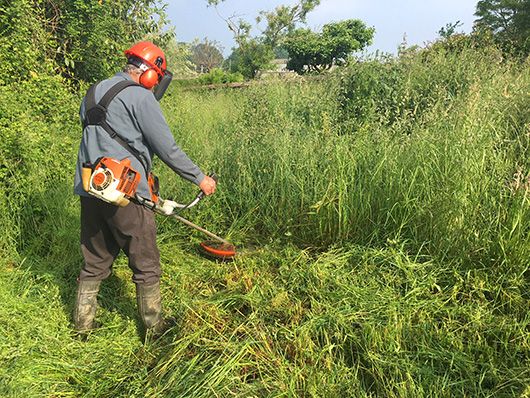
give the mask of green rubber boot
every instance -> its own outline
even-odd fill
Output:
[[[157,283],[155,285],[147,286],[136,285],[137,300],[139,313],[146,330],[145,341],[156,341],[169,329],[176,323],[172,320],[162,318],[162,305],[160,285],[161,284]]]
[[[101,281],[78,281],[77,289],[74,308],[74,330],[77,332],[87,332],[93,328],[93,323],[97,308],[97,296],[100,287]]]

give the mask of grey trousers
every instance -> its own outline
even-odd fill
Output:
[[[142,206],[131,202],[125,207],[120,207],[105,202],[97,198],[81,197],[81,249],[85,262],[79,277],[79,281],[97,281],[105,279],[111,274],[113,263],[122,249],[129,259],[129,266],[133,273],[132,281],[138,285],[149,286],[159,282],[161,274],[160,256],[156,241],[156,225],[153,212]]]

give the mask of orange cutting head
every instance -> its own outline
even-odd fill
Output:
[[[234,257],[236,253],[235,246],[230,243],[225,243],[217,241],[208,240],[201,242],[201,248],[202,252],[211,257],[218,259],[228,259]]]

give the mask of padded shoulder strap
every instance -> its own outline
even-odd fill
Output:
[[[102,106],[105,110],[109,107],[108,106],[115,96],[120,92],[127,87],[131,86],[135,86],[144,87],[139,84],[133,81],[129,80],[124,80],[119,82],[113,86],[107,91],[99,102],[98,105]]]
[[[114,85],[108,90],[97,104],[95,101],[95,89],[99,82],[92,85],[87,92],[85,99],[86,119],[83,125],[83,129],[88,125],[99,125],[105,120],[108,107],[110,103],[118,93],[127,87],[132,86],[136,86],[143,87],[134,81],[127,80],[123,80]]]

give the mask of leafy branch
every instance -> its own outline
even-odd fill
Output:
[[[241,19],[236,21],[237,15],[233,15],[230,17],[223,17],[219,11],[217,5],[225,0],[206,0],[209,7],[214,7],[219,16],[227,25],[229,29],[233,32],[235,41],[238,45],[238,50],[240,58],[240,68],[242,73],[247,77],[254,78],[261,71],[270,67],[270,62],[273,58],[273,52],[275,48],[285,42],[288,36],[293,32],[297,23],[305,23],[307,14],[320,4],[320,0],[299,0],[298,3],[292,6],[281,5],[276,7],[274,11],[260,11],[256,19],[256,25],[254,26]],[[267,23],[259,36],[252,37],[251,32],[263,22]]]

